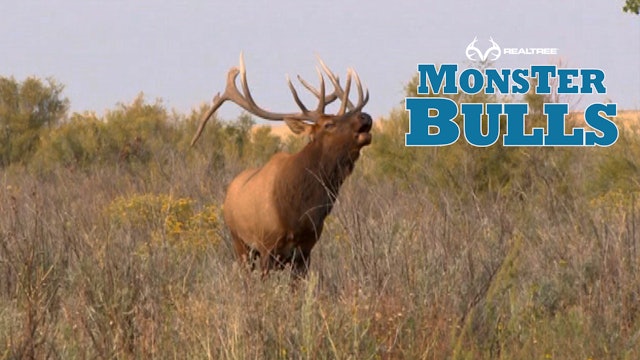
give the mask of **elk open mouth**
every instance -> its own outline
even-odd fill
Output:
[[[356,134],[357,144],[360,147],[362,147],[370,144],[372,139],[370,132],[372,128],[373,123],[371,117],[367,114],[362,113],[360,116],[363,121]]]
[[[368,122],[364,124],[359,128],[358,133],[366,133],[370,132],[370,131],[372,127],[372,123],[370,122]]]
[[[372,136],[370,132],[371,128],[371,124],[364,124],[358,131],[356,135],[358,147],[362,147],[370,144],[372,139]]]

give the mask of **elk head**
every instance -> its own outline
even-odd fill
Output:
[[[317,69],[320,87],[316,88],[298,76],[300,83],[319,100],[315,109],[308,109],[301,101],[293,84],[287,79],[289,88],[300,111],[292,113],[277,113],[264,110],[256,104],[248,87],[244,62],[241,54],[239,67],[229,69],[225,91],[214,96],[212,107],[204,116],[191,144],[196,142],[210,117],[226,101],[232,101],[250,113],[263,119],[284,122],[295,134],[307,134],[311,141],[297,154],[280,153],[273,156],[262,168],[245,170],[233,180],[229,186],[224,204],[224,218],[234,241],[234,247],[241,260],[248,261],[251,253],[260,255],[262,269],[265,274],[272,268],[290,264],[295,273],[304,275],[310,259],[310,251],[321,234],[325,217],[329,214],[342,183],[351,172],[362,148],[371,143],[372,118],[361,110],[369,100],[369,93],[364,91],[357,73],[350,69],[343,89],[337,76],[321,61]],[[342,101],[336,114],[326,114],[326,106],[337,100]],[[353,104],[348,98],[353,80],[358,94],[357,104]],[[334,88],[331,93],[326,93],[324,73]],[[239,74],[242,91],[238,89],[236,81]]]
[[[319,91],[299,76],[297,77],[303,86],[317,97],[319,101],[315,109],[309,110],[301,101],[295,88],[288,77],[287,82],[296,103],[301,111],[294,113],[277,113],[264,110],[255,103],[248,86],[243,56],[240,54],[240,67],[234,67],[229,70],[227,77],[227,84],[224,92],[215,95],[212,106],[203,117],[191,144],[192,146],[196,143],[208,121],[218,108],[226,101],[232,101],[250,113],[265,120],[284,121],[295,134],[307,134],[312,141],[325,136],[330,137],[336,137],[338,133],[344,135],[351,129],[354,140],[354,145],[362,147],[369,144],[371,140],[369,132],[372,122],[369,115],[360,112],[369,100],[368,89],[364,95],[360,79],[355,71],[351,69],[348,70],[345,90],[341,87],[339,80],[320,58],[318,59],[321,67],[328,77],[334,87],[334,91],[330,94],[326,94],[324,77],[321,71],[317,68],[320,84]],[[353,105],[348,97],[353,77],[355,80],[358,93],[358,105]],[[338,99],[342,101],[340,108],[335,115],[325,114],[325,107]],[[236,81],[238,74],[241,78],[242,93],[237,87]]]

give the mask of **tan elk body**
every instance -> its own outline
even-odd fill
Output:
[[[368,93],[364,94],[359,78],[352,69],[348,73],[345,88],[341,87],[338,79],[321,60],[320,64],[335,89],[330,95],[325,93],[324,77],[319,69],[320,87],[316,89],[300,78],[301,83],[318,98],[318,106],[313,110],[308,110],[300,100],[293,85],[287,81],[294,98],[301,111],[297,113],[271,113],[257,106],[251,96],[247,83],[243,60],[241,55],[239,68],[232,68],[229,72],[225,92],[215,96],[213,106],[205,115],[192,142],[196,142],[208,120],[222,103],[229,100],[237,104],[252,114],[267,120],[284,121],[294,133],[306,133],[311,140],[300,152],[293,154],[277,153],[261,168],[245,170],[234,179],[229,186],[223,207],[224,218],[232,236],[234,248],[241,261],[253,263],[254,255],[259,256],[263,274],[274,268],[283,268],[290,264],[294,275],[305,276],[309,265],[310,252],[322,233],[324,220],[331,211],[342,183],[351,172],[362,148],[371,143],[372,118],[361,110],[369,99]],[[352,77],[355,81],[358,93],[358,102],[354,106],[348,98]],[[336,115],[325,114],[325,106],[338,99],[342,102]],[[241,74],[242,93],[236,87],[236,77]]]

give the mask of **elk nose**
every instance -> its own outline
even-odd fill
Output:
[[[370,130],[372,126],[372,119],[370,115],[366,113],[360,113],[359,116],[360,124],[361,122],[360,132],[366,132]]]

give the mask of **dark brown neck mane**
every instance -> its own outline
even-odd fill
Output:
[[[342,149],[332,149],[326,152],[320,141],[312,141],[302,150],[289,158],[285,167],[287,174],[280,179],[275,188],[274,195],[277,200],[278,209],[281,219],[298,219],[293,223],[289,223],[285,225],[295,232],[314,231],[319,235],[325,217],[330,213],[341,186],[353,169],[357,157]]]

